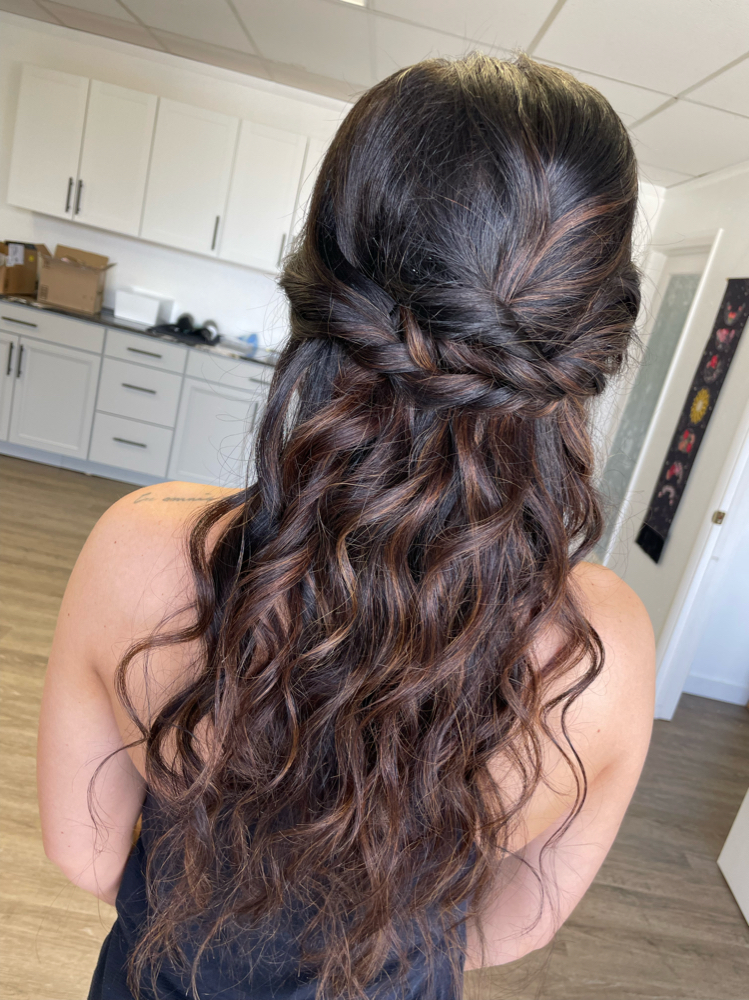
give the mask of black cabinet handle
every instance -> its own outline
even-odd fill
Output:
[[[211,250],[214,250],[216,245],[217,236],[220,218],[217,214],[214,225],[213,236],[211,246]]]
[[[19,378],[22,373],[21,364],[23,355],[24,347],[22,343],[19,348],[19,353],[17,366],[16,377]]]
[[[113,440],[122,443],[143,448],[147,448],[147,444],[126,439],[117,436],[113,436]]]
[[[148,388],[141,387],[133,384],[125,383],[121,383],[122,386],[128,388],[136,390],[142,392],[152,394],[156,394],[157,391],[152,389]]]
[[[75,215],[79,214],[80,210],[80,206],[81,196],[83,184],[82,180],[78,180],[78,184],[76,198],[75,209],[74,213]]]
[[[147,356],[162,359],[163,355],[158,353],[136,348],[128,346],[127,349],[129,351]]]
[[[12,361],[14,346],[14,342],[10,340],[9,345],[6,375],[10,377],[12,370]]]
[[[33,328],[37,328],[37,324],[32,322],[22,320],[7,316],[0,316],[0,318],[4,321],[21,325]]]
[[[70,211],[71,199],[74,182],[74,178],[70,176],[68,185],[67,192],[65,207],[65,215]]]

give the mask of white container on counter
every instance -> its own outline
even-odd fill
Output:
[[[135,322],[149,326],[170,322],[175,301],[133,289],[117,289],[115,293],[114,316],[118,319]]]

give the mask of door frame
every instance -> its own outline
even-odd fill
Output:
[[[616,513],[614,525],[606,550],[601,559],[603,566],[610,566],[616,558],[623,527],[632,514],[632,497],[639,492],[633,485],[639,482],[642,467],[646,459],[663,412],[664,402],[679,364],[683,350],[692,333],[696,315],[710,277],[724,232],[723,228],[709,232],[692,233],[674,247],[662,250],[653,250],[653,259],[649,264],[648,269],[652,286],[648,302],[649,315],[642,334],[643,350],[647,349],[664,289],[660,287],[670,257],[679,258],[707,251],[707,257],[678,341],[660,391],[658,399],[630,477],[627,489]],[[607,452],[614,440],[618,424],[623,416],[634,379],[626,393],[617,400],[617,421],[607,428]]]
[[[712,511],[729,509],[745,469],[749,463],[749,403],[747,403],[727,455],[726,461],[711,498],[704,523],[698,535],[657,646],[657,661],[659,665],[656,681],[656,695],[655,718],[670,720],[673,716],[691,668],[691,658],[700,624],[696,611],[700,607],[703,582],[721,530],[720,524],[712,523]]]

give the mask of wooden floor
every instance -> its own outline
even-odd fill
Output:
[[[658,722],[644,775],[615,845],[594,885],[550,947],[510,966],[467,975],[466,1000],[657,1000],[749,1000],[749,931],[715,862],[749,782],[749,713],[741,708],[685,695],[672,723]],[[84,1000],[101,943],[114,918],[114,910],[71,885],[44,857],[36,808],[34,755],[38,709],[45,665],[60,599],[76,555],[99,514],[133,486],[0,456],[0,593],[3,615],[0,625],[0,769],[2,870],[0,874],[1,937],[0,1000]]]

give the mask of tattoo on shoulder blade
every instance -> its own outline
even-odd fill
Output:
[[[187,496],[183,497],[173,496],[169,496],[161,497],[161,502],[207,502],[212,501],[215,497],[209,496]],[[137,498],[132,502],[135,504],[145,502],[153,502],[158,499],[148,491]]]

